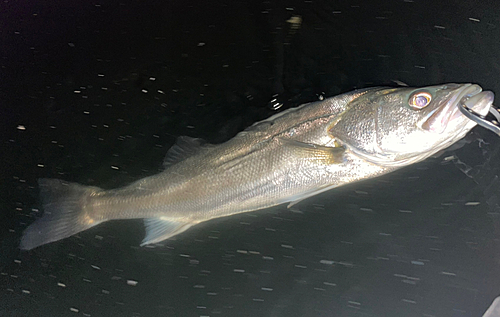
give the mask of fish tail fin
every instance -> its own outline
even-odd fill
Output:
[[[25,230],[21,239],[20,249],[29,250],[45,244],[65,238],[90,228],[102,222],[92,219],[85,210],[90,194],[102,191],[100,188],[65,182],[57,179],[45,179],[43,178],[38,181],[40,189],[40,196],[42,200],[44,209],[44,213],[42,217],[38,219]]]

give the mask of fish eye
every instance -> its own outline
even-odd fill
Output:
[[[432,99],[432,95],[430,93],[426,92],[417,92],[412,95],[409,100],[409,104],[411,108],[415,110],[419,110],[424,108],[428,105],[429,105]]]

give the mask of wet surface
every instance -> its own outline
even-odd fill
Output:
[[[390,1],[383,4],[348,2],[337,5],[329,2],[186,2],[174,4],[155,1],[145,4],[112,1],[107,3],[47,4],[4,2],[0,51],[0,121],[3,151],[0,276],[0,316],[481,316],[500,292],[499,137],[485,129],[475,128],[462,147],[377,179],[353,184],[313,197],[287,210],[285,206],[209,221],[155,247],[138,247],[144,233],[142,221],[117,221],[106,223],[68,239],[25,252],[17,249],[22,230],[41,214],[36,180],[41,177],[57,178],[111,189],[159,171],[166,151],[180,134],[203,138],[213,143],[223,142],[256,121],[275,113],[269,103],[277,93],[283,109],[358,88],[388,84],[396,80],[415,86],[452,82],[473,82],[498,93],[498,35],[500,21],[497,2],[424,4],[416,2]]]

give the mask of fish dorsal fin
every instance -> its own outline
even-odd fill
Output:
[[[141,244],[143,246],[149,244],[157,243],[167,239],[175,235],[182,233],[193,225],[193,223],[171,220],[165,217],[159,218],[150,218],[144,219],[146,234]]]
[[[305,108],[312,103],[307,103],[296,107],[290,108],[275,114],[265,119],[254,123],[243,131],[239,132],[237,136],[243,136],[249,133],[254,133],[263,131],[267,130],[269,126],[271,126],[278,120],[292,113],[299,113],[300,109]]]
[[[165,168],[177,163],[187,158],[192,156],[197,153],[202,149],[214,146],[199,138],[194,138],[186,136],[181,136],[177,138],[177,139],[175,144],[168,150],[165,158],[163,164]]]

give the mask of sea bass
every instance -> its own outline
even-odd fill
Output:
[[[168,150],[163,172],[139,180],[121,188],[109,190],[51,179],[40,179],[39,184],[45,213],[26,229],[21,240],[20,249],[30,249],[65,238],[109,220],[144,218],[146,233],[141,245],[157,243],[178,234],[203,221],[261,209],[286,203],[290,206],[304,199],[342,185],[379,176],[405,166],[419,162],[448,147],[465,136],[476,124],[459,112],[459,105],[464,104],[481,115],[487,114],[494,98],[493,93],[473,84],[446,84],[421,88],[387,88],[381,87],[357,90],[327,99],[286,110],[254,124],[225,143],[215,145],[190,137],[179,137],[175,145]]]

